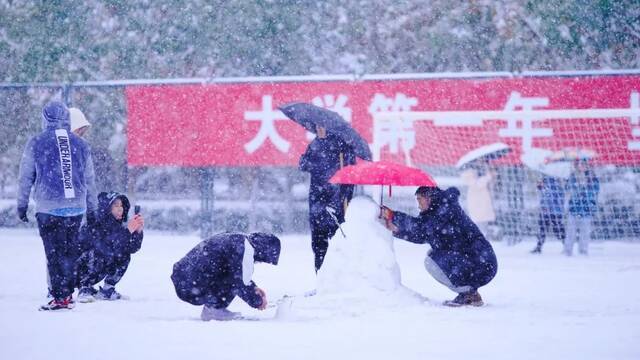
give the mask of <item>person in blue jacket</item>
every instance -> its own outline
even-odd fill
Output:
[[[79,254],[77,241],[80,224],[85,213],[89,223],[95,220],[96,203],[93,164],[90,145],[70,131],[70,120],[68,108],[60,102],[54,101],[47,104],[42,111],[43,131],[29,140],[26,144],[20,164],[17,206],[18,217],[24,222],[28,222],[27,212],[32,188],[35,205],[35,215],[47,258],[47,267],[50,277],[52,299],[39,310],[56,310],[73,308],[74,304],[72,295],[76,284],[75,265]]]
[[[564,191],[564,187],[560,179],[543,174],[537,185],[540,197],[538,226],[539,224],[538,239],[536,247],[530,252],[534,254],[540,254],[545,241],[547,231],[553,231],[559,240],[564,243],[566,235],[564,221],[564,202],[565,196]]]
[[[99,207],[97,221],[93,224],[86,224],[80,229],[79,241],[82,252],[77,264],[78,291],[78,302],[91,302],[96,299],[105,300],[117,300],[124,297],[115,290],[115,286],[122,278],[127,270],[131,260],[131,254],[136,253],[141,247],[143,238],[144,218],[141,214],[135,214],[129,222],[128,215],[130,203],[126,195],[115,192],[103,192],[98,195]],[[103,286],[97,291],[93,286],[104,280]]]
[[[232,320],[240,317],[239,313],[231,312],[227,308],[237,295],[253,308],[264,310],[268,304],[265,291],[259,288],[252,280],[254,262],[261,262],[277,265],[279,259],[281,246],[280,241],[275,235],[264,233],[219,233],[199,243],[174,265],[171,277],[177,295],[180,299],[193,305],[204,305],[201,315],[202,321],[217,320]]]
[[[312,248],[314,255],[316,273],[321,267],[328,249],[328,242],[338,229],[340,223],[344,222],[345,208],[353,196],[354,185],[329,183],[329,179],[342,167],[355,164],[355,154],[352,148],[337,135],[329,133],[323,128],[318,125],[316,138],[309,144],[305,152],[301,157],[299,163],[300,170],[310,173],[311,177],[308,196],[309,208],[309,217],[312,239]]]
[[[583,255],[588,255],[588,246],[591,235],[591,222],[598,209],[597,200],[600,188],[599,180],[591,168],[588,159],[579,159],[574,162],[575,169],[565,185],[568,199],[567,234],[563,251],[565,255],[571,256],[573,252],[573,247],[579,232],[579,253]]]
[[[461,306],[465,305],[480,306],[484,304],[478,290],[493,279],[497,271],[497,260],[492,247],[477,227],[464,212],[458,202],[460,192],[455,188],[443,190],[437,187],[420,186],[415,193],[421,215],[416,217],[384,207],[381,208],[381,214],[387,228],[393,231],[395,237],[411,242],[421,244],[427,243],[432,247],[425,259],[425,268],[439,282],[458,294],[456,298],[443,304],[450,306]]]

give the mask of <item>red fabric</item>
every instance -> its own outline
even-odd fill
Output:
[[[504,110],[512,98],[545,99],[536,109],[631,108],[633,93],[640,91],[640,75],[597,76],[538,77],[337,81],[295,81],[190,85],[130,86],[126,88],[127,116],[128,164],[134,166],[174,165],[179,166],[296,166],[300,155],[309,143],[302,127],[277,112],[277,106],[294,101],[313,102],[334,110],[341,107],[343,115],[370,145],[376,142],[372,112],[383,110],[455,111]],[[634,165],[640,164],[640,121],[636,117],[599,119],[550,119],[527,125],[522,121],[509,125],[506,120],[488,120],[465,123],[446,121],[436,124],[433,120],[418,121],[407,126],[416,138],[411,151],[403,151],[400,140],[393,147],[381,145],[379,159],[418,165],[453,166],[465,152],[496,142],[504,142],[514,150],[498,162],[502,164],[518,165],[526,142],[531,146],[556,151],[570,146],[593,150],[598,155],[593,162],[597,164]],[[271,116],[271,130],[275,129],[279,137],[274,140],[259,136],[262,116]],[[538,131],[549,131],[550,136],[538,135]]]
[[[412,186],[436,186],[435,182],[430,176],[419,169],[406,166],[386,161],[372,162],[362,161],[354,165],[345,167],[336,172],[330,180],[331,183],[342,184],[381,185]]]

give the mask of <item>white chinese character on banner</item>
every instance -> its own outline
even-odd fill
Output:
[[[628,149],[634,151],[640,151],[640,115],[632,115],[630,119],[633,140],[628,142]],[[630,108],[634,110],[640,110],[640,94],[636,91],[632,91],[630,98]]]
[[[410,151],[415,147],[415,131],[413,127],[413,120],[404,118],[390,119],[376,119],[374,116],[373,133],[373,143],[371,146],[374,160],[379,160],[381,149],[385,146],[389,146],[389,150],[392,154],[396,154],[401,146],[403,151],[406,165],[411,165],[411,160]],[[376,94],[369,107],[368,112],[373,115],[378,112],[384,112],[411,111],[411,108],[418,104],[417,98],[408,97],[401,93],[397,93],[395,98],[387,98],[384,94]]]
[[[522,138],[522,149],[523,153],[529,152],[532,148],[532,140],[536,137],[549,137],[553,136],[553,129],[549,128],[533,128],[533,121],[537,121],[528,116],[523,114],[521,119],[517,119],[511,118],[507,120],[508,122],[507,127],[499,130],[499,137],[518,137]],[[506,111],[514,111],[518,110],[529,111],[533,110],[538,107],[545,107],[549,105],[549,101],[548,97],[522,97],[519,92],[512,92],[504,109]]]
[[[279,151],[286,153],[290,147],[290,143],[279,135],[275,126],[275,121],[280,120],[287,120],[286,116],[279,110],[273,110],[272,99],[271,95],[264,95],[262,98],[262,111],[245,111],[244,115],[244,119],[248,121],[260,121],[261,125],[257,134],[252,140],[244,145],[245,150],[249,153],[253,153],[264,143],[266,139],[269,139]]]
[[[328,109],[337,113],[346,121],[350,123],[352,118],[352,112],[351,108],[347,107],[346,104],[348,100],[347,96],[343,94],[338,95],[337,97],[331,94],[326,94],[322,96],[317,96],[312,99],[312,104],[316,106]],[[315,136],[315,134],[307,131],[307,139],[312,140]]]

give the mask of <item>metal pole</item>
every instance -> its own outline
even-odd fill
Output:
[[[214,213],[214,187],[215,169],[211,167],[199,168],[200,176],[201,200],[201,221],[200,226],[201,238],[205,239],[213,235],[214,223],[213,225]]]
[[[71,107],[72,105],[73,85],[71,84],[64,84],[62,87],[62,99],[65,104],[67,107]]]

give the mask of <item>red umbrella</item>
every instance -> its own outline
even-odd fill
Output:
[[[419,169],[385,161],[372,162],[366,161],[361,161],[354,165],[347,166],[337,171],[329,181],[335,184],[384,185],[389,185],[389,196],[391,196],[391,186],[426,186],[433,187],[437,186],[436,182],[430,176]],[[381,205],[382,203],[382,193],[381,195]]]

